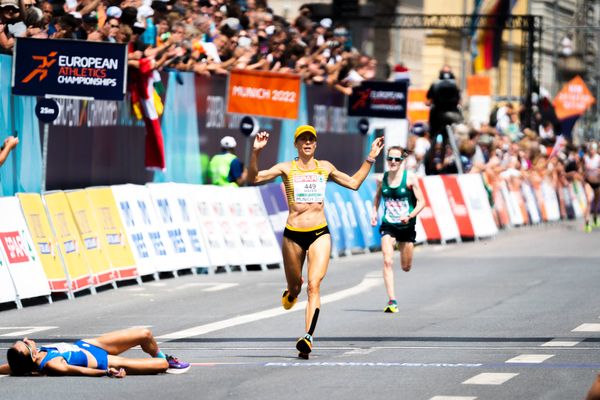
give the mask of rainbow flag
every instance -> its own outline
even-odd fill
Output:
[[[473,15],[487,15],[491,17],[485,19],[490,22],[488,27],[480,27],[480,18],[475,19],[471,31],[472,35],[471,40],[471,49],[473,60],[473,67],[474,73],[479,73],[498,66],[500,58],[502,39],[502,34],[505,22],[509,17],[517,0],[475,0],[475,3]],[[494,27],[488,30],[489,26]]]

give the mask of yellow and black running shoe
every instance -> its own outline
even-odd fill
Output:
[[[312,350],[312,345],[313,339],[311,335],[307,333],[307,334],[300,338],[297,342],[296,347],[298,351],[302,354],[308,355]]]
[[[384,312],[389,313],[396,313],[399,311],[397,305],[397,301],[395,300],[390,300],[384,309]]]
[[[298,299],[297,297],[290,299],[289,292],[288,290],[285,290],[282,296],[282,300],[281,300],[283,308],[287,310],[291,309],[296,303]]]

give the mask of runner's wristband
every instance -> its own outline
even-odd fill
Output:
[[[376,162],[375,158],[367,157],[366,159],[366,163],[367,162],[371,164],[374,164]]]

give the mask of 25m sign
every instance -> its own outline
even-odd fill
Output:
[[[30,261],[27,252],[26,246],[21,235],[20,235],[18,231],[12,232],[0,232],[0,240],[7,256],[8,260],[10,264],[21,263]]]
[[[14,95],[41,96],[49,95],[91,98],[101,100],[122,100],[125,94],[126,74],[127,65],[125,44],[119,44],[103,42],[94,42],[71,40],[58,40],[23,38],[17,38],[15,49],[12,76],[12,90]]]

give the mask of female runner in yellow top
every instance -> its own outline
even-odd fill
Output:
[[[299,156],[293,161],[279,163],[266,170],[258,171],[258,156],[268,143],[269,133],[263,131],[256,135],[248,170],[248,182],[256,184],[271,180],[279,176],[283,178],[289,209],[283,240],[282,252],[287,283],[287,288],[282,295],[282,304],[285,309],[291,309],[297,301],[303,283],[302,270],[305,258],[307,260],[308,292],[308,302],[305,313],[306,335],[300,338],[296,345],[301,357],[307,358],[312,348],[312,337],[320,309],[320,285],[326,273],[331,253],[331,240],[324,212],[325,184],[328,179],[346,188],[357,190],[368,175],[372,165],[384,146],[383,137],[374,140],[367,158],[354,175],[350,176],[336,169],[332,163],[314,158],[317,142],[317,134],[314,126],[304,125],[297,128],[294,137],[294,143]]]

